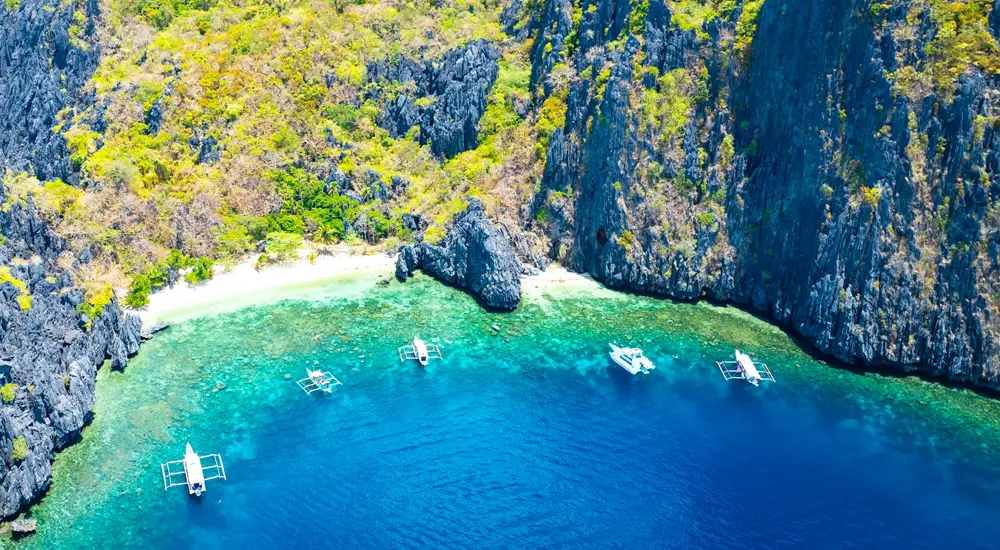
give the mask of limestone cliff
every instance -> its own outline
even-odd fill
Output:
[[[124,315],[116,300],[104,306],[101,315],[89,320],[77,310],[84,298],[70,274],[56,262],[65,251],[65,242],[50,231],[47,221],[38,215],[31,202],[8,201],[0,187],[0,281],[0,384],[3,388],[0,404],[0,518],[10,517],[41,494],[51,481],[51,465],[55,452],[76,438],[92,412],[96,369],[108,358],[115,368],[124,368],[128,358],[139,349],[139,318]],[[0,6],[0,169],[29,169],[42,178],[66,178],[72,182],[69,154],[63,137],[52,131],[58,111],[75,99],[76,90],[92,77],[99,53],[86,42],[94,32],[92,16],[97,14],[97,2],[87,3],[82,13],[71,4],[25,0]]]
[[[708,297],[758,310],[842,361],[925,373],[1000,389],[1000,265],[1000,0],[545,0],[479,4],[442,2],[395,5],[292,2],[273,6],[170,2],[161,10],[133,4],[10,0],[0,10],[0,168],[34,174],[41,213],[27,200],[5,201],[0,261],[10,282],[0,284],[1,358],[18,388],[0,409],[2,515],[10,514],[47,484],[50,455],[79,431],[92,401],[93,370],[107,356],[119,367],[136,348],[137,325],[111,301],[88,328],[67,265],[92,261],[147,282],[169,255],[235,260],[277,232],[313,239],[403,243],[397,273],[403,280],[416,268],[470,291],[491,308],[512,310],[520,300],[519,263],[540,266],[551,260],[590,273],[610,286],[685,299]],[[203,44],[212,44],[218,55],[202,56]]]
[[[429,143],[436,154],[446,157],[474,148],[477,144],[478,124],[486,108],[486,97],[498,74],[499,51],[495,45],[481,39],[451,51],[439,59],[420,62],[404,59],[371,63],[368,67],[368,78],[373,85],[371,97],[382,100],[381,122],[395,138],[403,136],[413,127],[419,127],[421,141]],[[408,93],[391,93],[389,89],[403,87]]]
[[[9,211],[0,213],[0,227],[8,242],[0,248],[0,264],[9,276],[0,286],[0,382],[5,389],[0,408],[0,518],[10,517],[45,490],[51,480],[51,465],[55,452],[75,439],[89,418],[94,401],[96,369],[108,358],[113,368],[124,368],[128,358],[139,349],[139,317],[124,314],[115,300],[107,304],[98,318],[88,319],[77,310],[84,299],[82,292],[75,288],[72,276],[56,266],[55,261],[62,249],[62,241],[49,232],[44,221],[37,217],[30,205],[14,205]]]
[[[69,153],[64,138],[52,130],[58,124],[57,115],[65,106],[79,99],[76,95],[90,79],[98,65],[100,51],[95,36],[99,8],[97,0],[90,0],[78,6],[74,3],[39,0],[0,3],[0,139],[0,168],[31,171],[43,180],[54,178],[70,181]]]
[[[402,246],[399,251],[396,267],[396,277],[404,282],[415,269],[421,269],[445,283],[468,290],[481,299],[487,307],[499,310],[513,310],[519,302],[521,294],[520,278],[521,270],[508,234],[486,219],[482,203],[476,199],[470,199],[466,210],[457,216],[451,229],[441,242],[435,245],[424,242]]]
[[[537,12],[529,22],[553,49],[537,51],[540,81],[547,65],[569,63],[581,77],[568,87],[566,124],[551,139],[542,189],[533,201],[533,212],[545,209],[547,222],[531,224],[549,237],[551,255],[614,286],[687,299],[705,296],[751,306],[805,336],[821,350],[848,362],[887,365],[1000,388],[997,307],[997,196],[1000,192],[1000,92],[993,60],[964,61],[952,50],[938,8],[922,2],[830,2],[819,0],[729,2],[731,10],[692,28],[660,0],[650,0],[642,28],[622,19],[621,13],[636,12],[625,2],[602,0],[583,12],[578,30],[567,29],[562,17],[569,5]],[[980,20],[967,13],[957,36],[996,56],[996,38],[984,33],[982,3],[968,3]],[[550,33],[576,33],[577,48],[554,48],[563,38]]]

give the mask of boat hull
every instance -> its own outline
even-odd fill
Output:
[[[635,375],[641,372],[644,374],[648,374],[648,370],[635,366],[631,365],[625,361],[619,356],[615,355],[613,352],[609,352],[609,356],[614,363],[633,375]]]

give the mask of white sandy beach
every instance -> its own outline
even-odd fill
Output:
[[[550,286],[579,286],[598,287],[599,285],[593,278],[586,274],[572,272],[557,264],[552,264],[544,270],[536,275],[522,276],[522,288]]]
[[[535,298],[542,297],[546,293],[563,291],[584,292],[599,292],[608,290],[589,275],[572,272],[557,264],[551,264],[543,271],[536,275],[522,276],[521,280],[522,292],[523,297],[531,297]]]
[[[369,255],[351,254],[347,246],[331,248],[331,254],[318,256],[313,263],[305,258],[283,264],[266,266],[258,271],[254,267],[255,259],[248,259],[227,271],[217,270],[213,278],[194,287],[180,280],[174,287],[165,289],[150,296],[150,303],[139,312],[145,327],[164,320],[173,321],[219,310],[232,309],[273,299],[289,297],[304,289],[319,287],[332,279],[348,275],[370,272],[373,278],[377,276],[391,277],[394,271],[395,257],[380,253]]]
[[[195,286],[179,281],[175,286],[150,295],[150,304],[138,312],[145,328],[161,321],[177,321],[201,315],[236,309],[282,299],[313,294],[338,278],[346,280],[344,276],[370,274],[372,280],[364,280],[365,285],[371,285],[377,277],[392,278],[394,271],[395,257],[380,253],[365,255],[353,254],[345,245],[330,248],[330,254],[318,256],[314,263],[303,257],[293,262],[267,266],[259,270],[254,269],[254,259],[248,259],[227,271],[217,270],[212,279]],[[522,292],[525,298],[541,298],[544,293],[555,291],[600,291],[603,287],[589,276],[571,272],[555,263],[536,275],[522,277]]]

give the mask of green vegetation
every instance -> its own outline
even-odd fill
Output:
[[[550,136],[556,129],[564,127],[567,108],[565,100],[568,95],[566,92],[562,94],[554,94],[546,99],[541,108],[537,125],[538,131],[538,142],[537,151],[540,157],[543,157],[548,148],[549,140]]]
[[[637,242],[635,235],[629,230],[624,230],[621,236],[618,240],[619,244],[623,246],[627,252],[631,252]]]
[[[649,0],[643,0],[639,4],[634,6],[629,15],[629,28],[632,34],[639,35],[644,33],[649,4]]]
[[[643,92],[641,129],[652,128],[658,133],[658,143],[665,151],[680,146],[677,140],[682,134],[684,126],[688,123],[696,102],[697,83],[688,69],[679,68],[666,73],[658,80],[655,88],[647,89]]]
[[[73,14],[73,24],[67,29],[70,39],[70,44],[85,51],[90,48],[90,44],[84,40],[85,31],[87,23],[86,20],[86,15],[77,9]]]
[[[760,11],[763,6],[764,0],[746,0],[736,26],[736,37],[733,47],[735,53],[742,59],[744,63],[748,63],[750,58],[752,42],[756,33],[758,19]]]
[[[903,45],[913,49],[917,48],[917,37],[925,14],[929,14],[930,18],[937,27],[934,37],[921,53],[926,54],[927,60],[919,70],[911,65],[903,66],[893,74],[895,89],[913,101],[919,101],[927,93],[933,91],[941,95],[945,101],[950,101],[954,94],[959,76],[973,68],[980,70],[990,77],[1000,74],[1000,46],[990,30],[988,18],[993,4],[992,0],[967,0],[959,1],[937,0],[927,0],[915,3],[909,7],[905,24],[893,32]]]
[[[202,257],[196,260],[191,270],[185,276],[185,281],[192,285],[212,278],[213,276],[214,260]]]
[[[8,12],[12,13],[18,9],[20,5],[20,0],[6,0],[5,4]]]
[[[187,278],[202,278],[209,258],[228,266],[272,233],[290,233],[321,243],[362,240],[374,244],[408,237],[399,218],[404,211],[418,212],[431,221],[431,236],[439,235],[467,196],[478,196],[492,210],[503,193],[526,194],[540,170],[551,132],[564,125],[570,68],[538,116],[520,117],[518,106],[530,104],[528,49],[506,42],[499,21],[501,5],[478,0],[418,1],[405,3],[325,2],[320,0],[227,2],[212,0],[112,0],[101,13],[118,42],[107,53],[91,81],[99,103],[108,105],[103,136],[87,125],[92,117],[71,108],[60,113],[53,129],[65,136],[73,167],[85,182],[84,193],[52,181],[43,184],[26,177],[5,177],[4,187],[19,187],[14,200],[45,196],[46,212],[57,232],[76,250],[88,245],[93,253],[92,269],[80,274],[86,282],[130,285],[126,303],[140,308],[163,279],[163,263],[174,248],[202,263]],[[480,37],[500,45],[504,55],[480,125],[480,146],[442,162],[412,133],[396,140],[376,124],[381,106],[373,101],[366,75],[369,62],[406,58],[431,60]],[[333,166],[345,174],[356,194],[340,194],[338,185],[319,180]],[[158,132],[152,132],[146,119],[155,104],[162,117]],[[210,140],[218,161],[198,160]],[[383,98],[403,94],[405,85],[390,84]],[[513,177],[498,178],[503,166],[517,166]],[[393,188],[386,205],[380,198],[380,187]],[[426,108],[434,99],[414,98]]]
[[[149,277],[146,273],[142,273],[134,278],[130,286],[129,291],[125,299],[125,304],[130,307],[135,309],[139,309],[149,304],[149,296],[153,289],[152,283]]]
[[[704,23],[719,17],[721,7],[726,4],[726,0],[719,2],[715,0],[668,0],[667,4],[672,11],[672,22],[682,30],[694,30],[698,32],[700,38],[707,38],[706,34],[701,30]]]
[[[24,460],[30,452],[30,449],[24,436],[23,435],[13,439],[13,446],[11,458],[16,462],[19,462]]]
[[[18,279],[11,274],[10,267],[4,266],[0,266],[0,284],[6,283],[10,283],[18,289],[19,293],[17,301],[21,310],[27,310],[31,308],[32,304],[32,297],[27,289],[26,283]]]
[[[164,286],[167,282],[170,271],[176,272],[197,266],[198,260],[187,256],[179,250],[173,249],[165,259],[147,268],[133,278],[129,291],[124,302],[130,307],[137,309],[143,307],[149,303],[149,295],[153,290]],[[207,270],[209,274],[207,278],[211,278],[211,263]],[[204,275],[207,271],[203,265],[200,275]],[[192,281],[195,283],[202,279]]]
[[[728,133],[723,138],[720,147],[720,152],[719,157],[722,167],[728,169],[731,165],[735,153],[733,139]]]
[[[832,187],[825,183],[821,185],[820,190],[825,200],[831,200],[834,191]]]
[[[302,239],[299,235],[292,233],[274,232],[268,234],[266,240],[266,249],[268,253],[274,255],[278,261],[286,261],[298,258],[298,251],[303,244]]]
[[[48,181],[44,183],[25,173],[15,173],[8,170],[3,176],[2,181],[6,196],[4,206],[6,208],[13,204],[25,204],[30,197],[36,209],[49,219],[55,219],[66,216],[74,216],[78,214],[78,203],[83,194],[80,190],[68,185],[57,179]]]
[[[863,203],[870,206],[877,206],[881,197],[881,190],[878,186],[874,187],[861,186],[860,190]]]
[[[259,256],[254,266],[257,270],[266,265],[294,260],[299,257],[299,250],[303,244],[302,236],[294,233],[278,232],[272,232],[267,235],[265,242],[266,253]],[[315,262],[315,253],[309,253],[310,263]]]
[[[14,401],[18,385],[14,383],[8,383],[0,387],[0,399],[2,399],[3,403],[10,403]]]
[[[945,196],[941,205],[938,206],[931,220],[931,228],[939,237],[944,235],[948,228],[950,221],[950,197]]]
[[[519,63],[513,59],[504,59],[499,62],[499,74],[488,99],[487,108],[479,124],[480,132],[480,141],[485,144],[489,143],[495,147],[493,141],[497,135],[503,135],[517,127],[522,120],[513,109],[513,101],[530,101],[530,92],[529,88],[531,69],[529,64]]]
[[[88,287],[85,293],[85,301],[78,306],[77,310],[89,318],[86,326],[90,326],[91,322],[101,316],[106,305],[112,301],[114,294],[112,286],[108,283],[100,286],[92,286]]]

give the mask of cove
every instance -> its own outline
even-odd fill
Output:
[[[921,381],[850,372],[819,364],[778,329],[735,308],[671,302],[603,290],[551,287],[532,288],[514,314],[485,313],[470,296],[421,276],[403,285],[372,287],[370,278],[335,282],[288,299],[187,319],[147,343],[125,372],[100,370],[94,420],[79,442],[56,457],[53,487],[31,514],[39,521],[39,534],[16,544],[20,548],[546,548],[619,546],[697,548],[987,547],[1000,535],[998,485],[1000,469],[1000,403],[971,392]],[[200,451],[222,453],[230,479],[210,481],[202,501],[190,500],[181,488],[163,491],[159,464],[180,457],[188,440]],[[778,382],[758,389],[723,381],[713,362],[737,346],[769,364]],[[651,375],[630,376],[606,359],[608,341],[639,344],[658,367]],[[424,369],[399,362],[396,350],[416,333],[443,346],[445,359]],[[330,369],[345,383],[328,396],[306,396],[293,381],[315,365]]]

